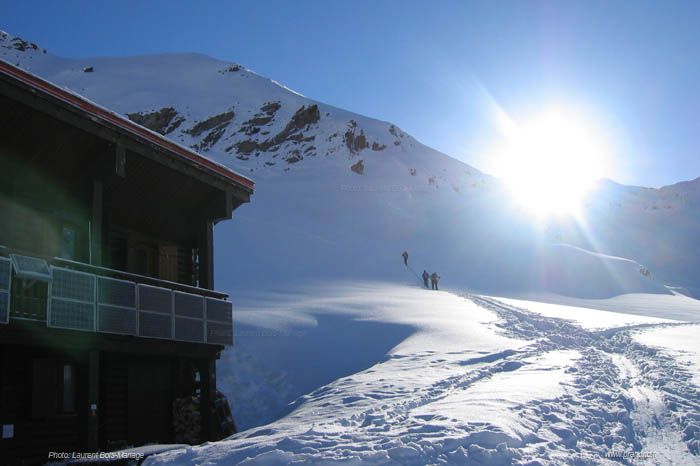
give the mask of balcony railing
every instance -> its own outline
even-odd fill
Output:
[[[198,343],[224,345],[232,345],[232,305],[225,294],[190,286],[58,258],[49,259],[10,253],[0,257],[0,324],[8,324],[11,319],[25,319],[45,321],[48,327]],[[12,284],[12,280],[20,280],[22,284]]]

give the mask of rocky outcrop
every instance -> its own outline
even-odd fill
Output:
[[[156,111],[147,113],[142,112],[132,113],[126,115],[130,120],[162,135],[167,135],[179,127],[185,119],[182,117],[178,117],[177,111],[172,107],[167,107]]]
[[[34,43],[29,42],[19,37],[12,36],[3,31],[0,31],[0,47],[6,49],[18,52],[22,52],[23,55],[29,56],[30,53],[36,52],[44,54],[47,53],[46,49],[40,48]],[[9,56],[5,55],[3,59],[7,61],[11,61]],[[20,62],[16,62],[16,66],[20,66]]]
[[[302,106],[292,117],[283,130],[273,137],[260,142],[252,139],[241,141],[225,149],[226,151],[230,151],[235,147],[237,153],[248,154],[254,151],[273,151],[278,149],[280,145],[286,142],[300,143],[313,141],[315,136],[305,137],[301,129],[307,129],[310,125],[319,121],[320,117],[318,106],[314,104],[308,107]],[[275,113],[279,108],[279,103],[272,103],[265,111]],[[254,118],[268,118],[258,116]]]
[[[205,151],[218,142],[227,127],[230,123],[234,116],[234,111],[230,111],[208,118],[208,119],[198,123],[190,129],[183,131],[187,134],[196,137],[207,131],[209,132],[201,141],[200,143],[192,146],[195,149],[201,151]]]
[[[219,70],[219,73],[234,73],[239,71],[243,68],[239,65],[237,64],[233,64],[221,70]]]
[[[350,167],[352,171],[356,173],[361,175],[364,174],[364,166],[363,161],[361,158],[359,161],[354,164]]]
[[[317,104],[315,104],[308,107],[302,106],[294,115],[283,132],[289,131],[290,132],[301,129],[317,122],[320,120],[320,112]]]
[[[282,105],[278,102],[268,102],[261,107],[261,110],[267,114],[267,115],[272,116],[278,111],[281,106]]]
[[[196,444],[200,443],[201,433],[201,415],[199,398],[194,396],[177,398],[173,402],[172,412],[173,428],[176,442],[181,443]]]
[[[29,49],[35,50],[39,49],[37,45],[29,42],[18,37],[14,37],[10,42],[13,49],[24,52]]]
[[[393,145],[397,146],[401,145],[401,139],[404,138],[405,134],[394,125],[392,123],[389,128],[389,133],[393,135],[393,136],[397,139],[393,141]]]
[[[198,136],[204,132],[212,129],[227,125],[229,124],[231,119],[235,116],[233,111],[229,111],[209,118],[208,119],[198,123],[190,129],[183,131],[188,134],[194,137]]]
[[[389,133],[393,135],[398,138],[403,138],[405,134],[394,125],[392,124],[389,129]]]
[[[369,144],[364,133],[364,132],[361,128],[358,134],[356,131],[358,128],[357,122],[354,120],[350,120],[348,123],[348,130],[344,133],[343,137],[343,141],[348,149],[352,154],[359,152],[364,149],[369,147]]]
[[[360,134],[355,134],[354,129],[349,129],[344,135],[344,142],[351,153],[356,153],[370,146],[367,141],[363,130],[360,130]]]
[[[356,120],[350,120],[348,123],[348,129],[343,136],[343,142],[351,153],[351,154],[355,154],[365,149],[370,147],[369,141],[368,141],[363,129],[360,128],[358,133],[358,126]],[[387,148],[386,144],[381,144],[375,141],[371,145],[371,149],[374,151],[381,151]]]
[[[205,151],[218,142],[218,140],[222,137],[224,132],[227,125],[223,125],[212,130],[206,136],[200,143],[193,146],[196,150],[201,151]]]
[[[244,125],[257,126],[262,126],[272,121],[273,117],[271,116],[265,116],[263,117],[259,116],[255,116],[255,117],[245,122]]]
[[[261,113],[256,113],[253,118],[243,123],[239,131],[249,136],[256,134],[261,131],[261,127],[270,124],[274,119],[274,115],[281,106],[278,102],[268,102],[259,109],[263,112]],[[269,135],[269,132],[265,133]]]
[[[256,150],[265,150],[267,149],[262,149],[260,144],[256,141],[252,140],[245,140],[239,142],[235,144],[236,152],[244,154],[249,154]],[[234,146],[230,146],[224,149],[228,152],[234,148]]]

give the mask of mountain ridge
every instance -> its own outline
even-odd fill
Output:
[[[370,118],[310,99],[239,64],[221,61],[198,53],[69,59],[58,57],[8,34],[0,34],[0,58],[67,88],[255,180],[258,187],[252,207],[244,206],[235,213],[239,222],[227,222],[217,228],[217,247],[225,257],[238,257],[240,261],[219,265],[226,290],[288,280],[290,274],[302,280],[350,275],[375,278],[410,279],[397,265],[396,256],[406,248],[423,267],[441,270],[449,283],[481,289],[503,288],[514,290],[537,288],[576,295],[576,286],[558,284],[552,277],[560,272],[596,283],[609,294],[634,291],[666,292],[661,282],[693,289],[700,286],[698,253],[692,253],[693,238],[700,233],[699,221],[679,219],[700,206],[696,179],[660,188],[629,187],[610,181],[586,198],[586,228],[572,218],[553,219],[544,227],[519,207],[501,181],[459,160],[425,146],[392,123]],[[654,272],[653,279],[629,277],[618,288],[602,282],[616,279],[599,267],[602,259],[551,245],[562,242],[596,253],[627,258]],[[655,257],[654,250],[671,251],[670,257]],[[657,225],[659,216],[672,220],[673,225]],[[532,270],[546,270],[551,276],[532,276]],[[675,247],[674,227],[684,239]],[[596,286],[581,286],[589,296]],[[569,259],[581,269],[570,268]]]

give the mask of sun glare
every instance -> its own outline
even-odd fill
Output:
[[[574,213],[583,197],[594,181],[606,175],[608,155],[606,144],[586,122],[572,115],[558,111],[550,111],[520,125],[511,124],[507,132],[505,140],[495,154],[495,174],[506,182],[516,201],[529,210],[540,216],[555,214]]]

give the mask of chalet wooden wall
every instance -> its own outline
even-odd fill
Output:
[[[64,362],[75,364],[77,381],[75,397],[76,401],[85,399],[87,386],[84,379],[87,369],[86,360],[74,354],[61,354],[56,351],[33,347],[1,345],[0,350],[0,417],[2,424],[12,424],[14,428],[14,439],[0,439],[0,464],[7,465],[20,464],[19,458],[40,464],[46,462],[48,451],[64,451],[71,448],[80,451],[86,449],[85,441],[87,435],[85,402],[76,404],[76,412],[69,414],[60,413],[57,386],[44,378],[37,368],[45,363],[55,365]]]
[[[88,451],[88,388],[89,364],[87,352],[78,350],[63,352],[56,348],[43,348],[0,344],[0,418],[3,424],[13,424],[14,438],[0,440],[0,465],[22,464],[20,460],[44,464],[49,451]],[[107,451],[153,442],[172,443],[174,439],[172,412],[174,398],[193,395],[198,384],[194,382],[194,370],[207,364],[200,360],[183,357],[101,352],[99,366],[99,405],[98,443],[100,450]],[[68,363],[75,367],[75,413],[61,413],[60,366]],[[37,366],[57,369],[37,371]]]

